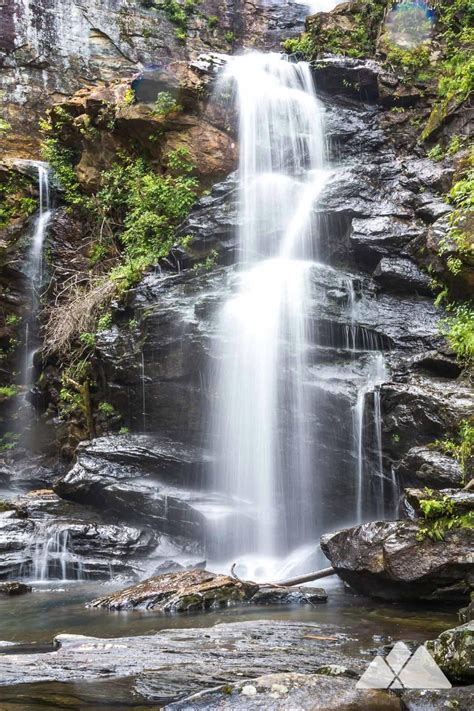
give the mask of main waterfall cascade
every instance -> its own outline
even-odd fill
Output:
[[[216,379],[217,402],[213,416],[213,430],[217,453],[214,476],[215,488],[233,499],[233,514],[220,532],[216,556],[222,561],[237,560],[243,564],[242,571],[255,577],[278,574],[290,559],[297,563],[306,544],[315,544],[325,525],[325,501],[320,452],[327,443],[315,442],[311,427],[315,409],[322,407],[308,384],[308,369],[315,366],[314,349],[318,347],[317,306],[314,302],[314,287],[330,273],[344,291],[352,320],[347,329],[347,349],[354,352],[377,350],[377,343],[365,343],[369,339],[355,322],[356,300],[352,279],[321,261],[318,223],[314,213],[317,200],[330,172],[325,160],[324,109],[315,94],[310,69],[306,63],[292,63],[276,54],[251,53],[229,59],[221,82],[233,86],[239,118],[240,162],[239,167],[241,268],[234,280],[234,293],[221,309],[219,325],[220,341]],[[383,355],[372,352],[368,357],[352,410],[354,471],[346,474],[354,477],[354,502],[345,502],[354,521],[364,518],[364,503],[371,491],[364,479],[369,471],[383,489],[384,478],[381,457],[380,398],[376,393],[372,403],[376,416],[372,425],[376,465],[371,472],[364,461],[368,394],[375,392],[386,375]]]

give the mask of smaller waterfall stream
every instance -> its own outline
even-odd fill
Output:
[[[49,168],[47,164],[35,160],[32,165],[36,168],[38,176],[39,198],[39,210],[35,221],[31,244],[27,258],[27,273],[30,281],[31,297],[31,310],[25,324],[23,383],[27,392],[30,388],[33,380],[33,361],[38,339],[38,312],[40,304],[40,296],[43,279],[43,259],[44,245],[49,223],[52,215],[49,176]]]

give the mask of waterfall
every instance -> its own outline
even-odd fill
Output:
[[[322,262],[319,245],[318,197],[330,172],[325,162],[324,111],[315,92],[307,63],[292,63],[277,54],[250,53],[229,59],[219,87],[224,95],[233,94],[239,117],[239,226],[240,269],[229,277],[231,294],[219,312],[215,354],[215,394],[211,423],[216,455],[213,476],[214,488],[229,498],[232,515],[218,520],[211,556],[227,570],[229,560],[240,562],[240,574],[255,579],[268,579],[292,567],[304,569],[316,548],[319,535],[330,526],[360,522],[375,508],[377,515],[384,515],[385,484],[392,481],[383,472],[380,386],[387,376],[383,338],[362,323],[367,296],[361,279]],[[339,316],[318,318],[329,293],[341,304]]]
[[[31,295],[31,308],[29,317],[25,324],[25,336],[24,343],[25,361],[23,381],[27,390],[31,387],[33,374],[33,361],[36,345],[34,336],[37,336],[37,320],[40,303],[40,293],[43,280],[43,258],[44,244],[52,212],[51,207],[49,176],[49,168],[47,164],[39,161],[32,161],[31,164],[36,168],[38,176],[39,198],[39,209],[35,220],[33,233],[27,259],[27,273],[30,281]]]
[[[251,53],[231,59],[222,80],[234,85],[239,116],[240,152],[239,178],[240,196],[240,245],[244,266],[236,280],[236,293],[227,302],[220,313],[219,330],[222,344],[217,356],[221,366],[216,380],[219,399],[213,419],[218,452],[215,474],[215,487],[232,496],[239,514],[221,537],[220,555],[255,554],[270,557],[289,549],[289,538],[305,541],[314,527],[314,502],[308,506],[306,492],[312,476],[306,428],[308,405],[304,383],[305,379],[308,332],[307,319],[311,261],[318,251],[313,228],[312,209],[325,180],[324,159],[323,110],[315,95],[308,64],[291,64],[275,54]],[[290,462],[293,469],[292,483],[293,499],[286,497],[287,483],[282,478]],[[291,448],[282,436],[283,429],[291,442]],[[287,375],[282,383],[281,374],[283,369]]]
[[[357,522],[361,522],[364,517],[364,513],[374,509],[374,515],[384,515],[384,476],[382,454],[382,425],[380,395],[380,386],[387,378],[387,372],[383,353],[377,353],[370,358],[365,373],[365,379],[359,387],[356,402],[353,408],[353,418],[354,458],[356,474],[357,500]],[[366,429],[369,429],[372,439],[369,456],[366,455],[365,439]],[[374,489],[369,497],[366,482],[370,482]],[[369,412],[372,416],[371,427],[367,428],[366,423]],[[372,401],[371,406],[367,403],[370,395]],[[373,471],[366,471],[366,467],[370,467]]]
[[[38,316],[40,308],[41,291],[43,284],[43,262],[44,246],[49,224],[52,216],[50,183],[49,179],[50,173],[48,164],[38,161],[24,161],[25,165],[34,170],[38,176],[39,208],[34,221],[30,244],[26,257],[26,272],[29,283],[29,310],[24,320],[24,331],[22,355],[20,370],[20,383],[24,389],[24,393],[18,419],[18,423],[23,443],[31,448],[33,444],[33,432],[35,420],[33,409],[28,400],[28,396],[34,383],[34,356],[39,344],[39,329]]]

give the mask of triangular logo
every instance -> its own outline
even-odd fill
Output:
[[[359,689],[400,689],[405,688],[410,689],[446,689],[451,688],[451,684],[424,646],[421,646],[412,654],[406,644],[398,641],[384,660],[380,655],[374,658],[355,686]]]

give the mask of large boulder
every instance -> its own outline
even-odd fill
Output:
[[[472,621],[458,627],[444,631],[437,639],[427,642],[426,646],[444,673],[454,682],[467,683],[474,681],[474,623]]]
[[[432,540],[429,536],[421,537],[419,523],[415,521],[377,521],[325,535],[321,538],[321,548],[341,578],[359,593],[388,600],[415,600],[461,602],[469,600],[470,592],[474,586],[474,562],[472,552],[474,544],[474,530],[467,528],[451,529],[446,532],[443,540]]]

